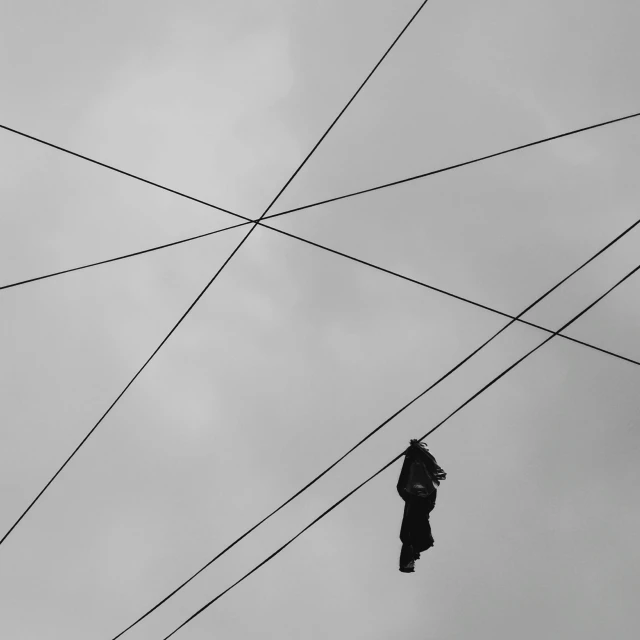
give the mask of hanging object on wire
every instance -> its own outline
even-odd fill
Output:
[[[429,518],[431,512],[435,506],[437,493],[436,487],[446,478],[446,474],[433,457],[425,444],[413,439],[405,452],[405,456],[397,486],[398,493],[405,503],[400,535],[402,546],[400,556],[400,572],[410,573],[415,571],[415,561],[420,558],[420,553],[428,549],[434,545]]]

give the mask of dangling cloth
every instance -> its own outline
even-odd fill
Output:
[[[405,503],[404,511],[400,534],[402,545],[400,557],[400,572],[414,572],[415,560],[420,559],[420,553],[435,545],[428,516],[435,506],[437,493],[436,487],[446,478],[446,474],[428,450],[425,444],[411,439],[409,448],[405,452],[405,457],[396,489]]]

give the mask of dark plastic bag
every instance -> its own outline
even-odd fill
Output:
[[[420,497],[426,497],[432,493],[436,488],[428,472],[425,464],[421,459],[414,457],[410,462],[409,470],[404,488],[407,493],[413,496]]]

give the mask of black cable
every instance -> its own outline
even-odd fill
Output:
[[[530,147],[623,121],[640,116],[640,112],[580,128],[494,153],[407,178],[380,185],[283,211],[275,214],[261,216],[264,220],[272,218],[365,194],[442,173]],[[111,170],[144,183],[206,206],[240,218],[248,222],[254,222],[254,220],[181,192],[146,179],[113,166],[101,162],[42,139],[0,123],[0,129],[10,132]],[[308,160],[308,155],[296,172],[286,184],[285,188]],[[267,211],[271,208],[284,189],[284,187],[269,206]]]
[[[339,256],[417,285],[504,317],[509,318],[517,322],[548,333],[553,333],[553,331],[545,327],[486,305],[404,275],[367,261],[304,238],[270,226],[264,223],[259,224],[264,227]],[[636,365],[640,365],[640,361],[628,357],[560,333],[559,337]],[[634,229],[640,223],[639,219],[617,237],[616,241]]]
[[[541,144],[550,141],[632,118],[637,117],[640,113],[631,115],[607,121],[522,145],[506,150],[401,180],[307,205],[270,215],[264,215],[260,218],[265,220],[329,203],[419,179],[475,163],[514,151]],[[0,290],[60,275],[74,271],[115,261],[170,246],[171,243],[132,254],[34,278],[14,283],[0,287]],[[110,169],[170,192],[213,208],[219,208],[210,204],[174,190],[138,177],[116,168],[108,166]],[[13,132],[46,145],[97,164],[102,165],[101,163],[53,144],[0,124],[0,128]],[[222,209],[220,210],[245,220],[245,224],[257,221]],[[286,232],[260,222],[262,226],[282,233]],[[291,237],[305,242],[307,241],[293,234],[287,233]],[[267,212],[274,203],[275,199],[267,208]],[[228,229],[235,228],[243,224],[228,227]],[[190,239],[196,239],[202,236],[196,236]],[[308,155],[303,164],[308,160]],[[187,238],[184,242],[191,240]],[[320,245],[315,245],[325,249]]]
[[[183,239],[143,250],[100,261],[40,276],[0,286],[0,291],[50,278],[85,269],[114,262],[128,258],[141,255],[206,237],[250,224],[252,222],[243,222],[237,224]]]
[[[184,313],[166,336],[116,398],[92,428],[85,436],[45,485],[19,517],[13,524],[0,540],[0,545],[2,545],[8,537],[36,503],[98,427],[129,388],[175,331],[208,289],[249,236],[256,225],[254,224],[251,229],[243,238],[239,243],[196,298]]]
[[[542,139],[470,160],[445,167],[407,178],[395,181],[374,187],[361,190],[340,196],[327,199],[266,216],[264,220],[338,201],[402,184],[459,168],[516,151],[531,147],[562,138],[637,117],[640,116],[640,112],[633,114],[606,121]]]
[[[249,221],[251,219],[223,208],[173,189],[118,168],[73,151],[50,142],[18,130],[2,124],[0,124],[0,129],[2,129],[20,136],[47,146],[67,154],[78,158],[128,177],[195,202],[245,220]]]
[[[362,483],[357,486],[326,510],[288,541],[241,578],[204,605],[182,623],[162,640],[167,640],[183,627],[236,586],[276,556],[310,528],[327,515],[357,491],[392,465],[404,455],[404,450]],[[444,419],[418,440],[422,441],[457,413],[536,351],[577,320],[632,275],[640,269],[640,264],[598,298],[537,346],[532,349],[503,371],[480,389]],[[394,415],[397,415],[427,392],[423,392]]]
[[[533,142],[479,158],[408,178],[372,188],[367,189],[307,205],[268,216],[266,214],[277,200],[284,190],[306,162],[336,122],[339,117],[344,113],[345,107],[321,139],[281,190],[263,213],[258,220],[252,220],[246,217],[170,188],[138,176],[104,163],[33,136],[7,126],[0,124],[0,128],[40,143],[58,150],[132,178],[190,200],[221,211],[242,219],[247,222],[228,228],[233,228],[254,222],[254,225],[249,232],[221,267],[198,297],[181,318],[161,344],[129,383],[118,397],[96,424],[52,478],[11,528],[0,541],[1,545],[8,536],[31,508],[79,449],[102,421],[124,393],[147,365],[157,352],[164,344],[211,284],[244,242],[253,230],[260,220],[278,216],[336,201],[369,192],[400,184],[457,168],[528,147],[596,128],[631,118],[637,117],[640,113],[638,113],[582,128]],[[34,281],[51,277],[101,264],[118,260],[163,248],[215,233],[222,230],[212,232],[194,237],[142,251],[95,263],[47,275],[0,287],[0,289],[8,288]],[[561,336],[573,341],[636,364],[637,362],[625,357],[568,337],[569,336]],[[389,49],[367,78],[367,81],[371,75],[390,51]],[[515,321],[519,319],[519,315],[502,329],[499,333],[508,327]],[[363,83],[347,105],[348,106],[365,84]],[[550,331],[536,325],[531,325],[546,331]],[[418,11],[419,12],[427,1],[425,0]],[[470,301],[468,301],[479,306],[484,306]],[[416,17],[417,12],[409,23]],[[277,231],[281,231],[274,228],[268,227]],[[307,242],[305,239],[299,238],[303,241]],[[340,254],[346,257],[350,257],[344,254]],[[251,529],[246,535],[254,529]],[[394,44],[400,36],[398,36]]]
[[[351,98],[337,116],[297,169],[292,175],[267,208],[266,212],[261,216],[261,220],[265,215],[304,166],[312,155],[316,150],[360,92],[397,43],[425,6],[428,0],[424,0],[402,30],[394,40],[377,63],[363,81]]]
[[[270,226],[264,223],[258,223],[262,226],[310,245],[406,281],[496,314],[507,318],[515,319],[520,323],[552,334],[550,329],[514,316],[489,306],[401,274],[364,260],[301,237]],[[89,264],[64,270],[1,286],[0,291],[14,287],[105,264],[148,253],[195,240],[250,224],[252,222],[244,222],[224,228],[136,252]],[[640,365],[640,362],[628,357],[563,334],[559,334],[562,338],[633,364]],[[636,223],[623,232],[627,233],[640,223],[640,218]]]
[[[536,324],[521,320],[519,316],[515,317],[487,306],[416,280],[338,251],[262,223],[250,220],[243,223],[222,229],[126,255],[46,275],[7,285],[0,286],[0,290],[11,288],[16,286],[107,263],[150,252],[203,237],[252,223],[259,224],[279,233],[295,238],[301,241],[384,272],[466,302],[512,319],[550,333],[550,330]],[[155,355],[157,349],[130,382],[125,389],[67,460],[6,534],[0,541],[1,545],[4,541],[66,465],[93,432],[123,394]],[[635,360],[571,337],[562,335],[561,337],[634,364],[640,364]],[[627,233],[640,222],[639,220],[622,234],[623,235]],[[171,332],[172,333],[186,316],[183,316],[174,327]],[[213,280],[206,286],[205,291],[210,285]],[[165,339],[160,346],[164,345]]]
[[[187,199],[245,220],[252,221],[251,219],[223,208],[152,181],[94,159],[8,126],[0,124],[0,128],[7,131],[42,144],[97,165]],[[429,0],[424,0],[408,22],[361,84],[356,91],[325,132],[271,202],[260,219],[264,217],[317,149],[381,64]]]
[[[315,151],[367,82],[424,6],[428,0],[424,0],[418,9],[369,74],[317,143],[257,220],[250,220],[253,224],[249,230],[189,307],[180,318],[167,335],[108,408],[98,421],[82,440],[24,511],[0,540],[1,546],[4,542],[75,455],[94,432],[111,410],[150,362],[182,322],[244,243],[293,179]],[[116,171],[145,182],[191,199],[193,198],[166,188],[154,183],[103,164],[49,143],[44,143],[58,149]],[[45,142],[30,136],[25,136],[40,142]],[[20,133],[15,130],[2,127],[15,133]],[[203,201],[198,202],[209,205]]]
[[[171,598],[206,569],[246,537],[312,486],[360,446],[416,401],[434,388],[450,376],[526,313],[552,293],[570,278],[584,268],[612,246],[633,229],[640,221],[638,221],[623,231],[559,282],[538,298],[504,326],[451,369],[440,377],[418,396],[370,432],[339,458],[284,502],[231,543],[171,592],[122,631],[111,639],[116,640],[147,617]],[[562,329],[552,335],[559,333]]]

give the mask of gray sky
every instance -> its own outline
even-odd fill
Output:
[[[0,637],[12,640],[108,640],[503,325],[499,317],[259,228],[104,423],[0,550]],[[402,504],[395,491],[398,462],[177,635],[186,640],[221,638],[504,639],[635,637],[639,581],[638,426],[640,372],[635,366],[556,338],[430,437],[430,447],[447,473],[432,520],[436,543],[409,576],[397,572]],[[124,1],[104,3],[0,1],[1,122],[251,217],[262,212],[415,10],[418,0]],[[277,211],[397,179],[637,111],[638,5],[627,0],[431,1],[273,210]],[[409,184],[275,219],[278,227],[515,314],[637,219],[640,122],[632,120]],[[132,259],[1,292],[0,530],[6,530],[117,395],[244,235],[240,229]],[[232,225],[231,217],[0,131],[0,271],[3,284]],[[385,429],[125,637],[156,640],[240,576],[545,337],[540,331],[517,325]],[[638,264],[640,233],[636,230],[529,314],[527,318],[555,330]],[[640,280],[632,278],[571,328],[568,334],[640,360]]]

